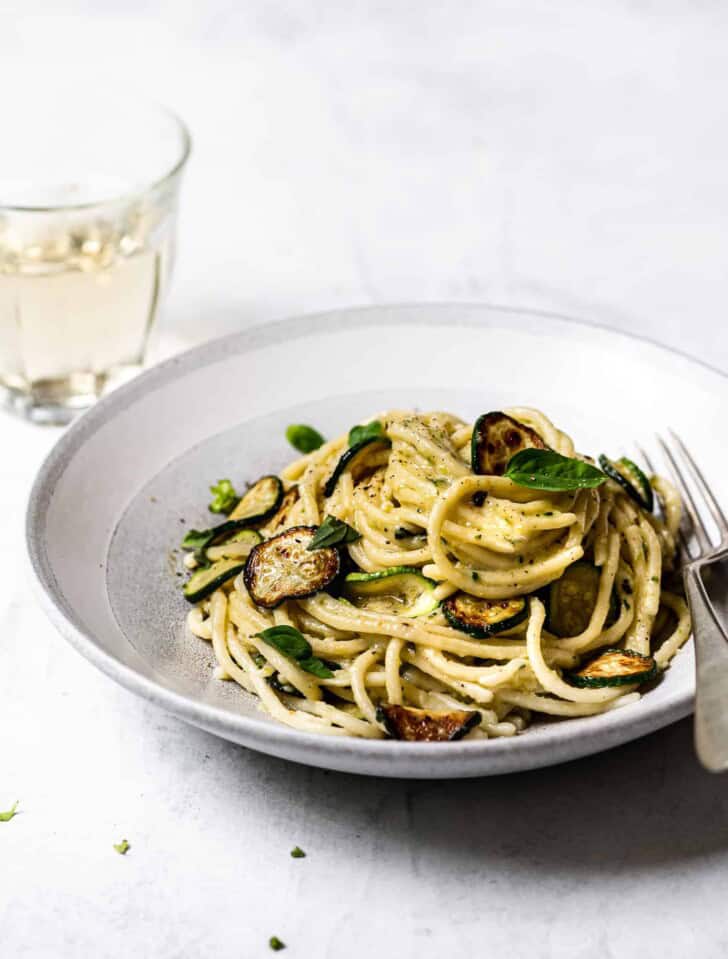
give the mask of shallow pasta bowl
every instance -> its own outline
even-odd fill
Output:
[[[629,452],[633,438],[647,439],[668,424],[685,436],[711,478],[725,476],[726,456],[713,439],[721,434],[728,405],[728,380],[718,372],[655,344],[548,314],[483,306],[446,305],[374,308],[326,313],[259,327],[206,344],[150,370],[97,405],[68,430],[45,461],[32,490],[27,517],[28,547],[43,606],[58,629],[84,656],[124,686],[192,724],[240,744],[301,763],[362,774],[425,778],[464,777],[503,773],[553,764],[590,754],[642,736],[689,714],[694,692],[692,643],[678,655],[662,681],[638,702],[598,716],[536,724],[516,738],[425,744],[319,736],[281,726],[261,712],[255,700],[234,684],[214,679],[212,649],[185,631],[187,605],[181,594],[175,550],[186,527],[210,525],[205,508],[209,484],[224,476],[246,481],[279,469],[295,455],[284,441],[285,426],[306,421],[332,437],[381,409],[396,407],[441,408],[473,420],[479,412],[511,405],[537,405],[573,437],[582,452]]]

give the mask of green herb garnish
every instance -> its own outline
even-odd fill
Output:
[[[269,942],[269,947],[274,951],[279,951],[287,947],[276,935],[270,937]]]
[[[318,678],[324,679],[333,678],[333,673],[323,661],[314,656],[311,646],[299,630],[287,625],[282,625],[269,628],[255,635],[297,663],[301,669],[314,675]]]
[[[213,498],[208,506],[209,510],[214,513],[220,513],[228,515],[234,510],[240,499],[229,479],[220,479],[218,483],[210,487],[210,491],[213,495]]]
[[[298,665],[305,671],[321,679],[331,678],[333,674],[332,670],[321,660],[313,656],[298,660]]]
[[[607,477],[603,472],[590,464],[578,459],[566,457],[553,451],[544,449],[529,448],[518,452],[509,460],[505,475],[518,485],[529,488],[547,491],[567,491],[585,488],[594,488],[606,481]]]
[[[184,537],[181,544],[183,549],[194,550],[202,549],[207,546],[211,538],[211,530],[206,530],[200,531],[193,529],[187,532]]]
[[[120,843],[112,845],[115,851],[121,855],[125,855],[131,847],[131,844],[124,837]]]
[[[19,804],[19,801],[16,801],[10,808],[9,810],[0,813],[0,822],[6,822],[11,820],[17,813],[17,808]]]
[[[349,447],[353,447],[366,441],[380,437],[384,435],[384,429],[381,422],[376,420],[366,424],[354,426],[350,431],[348,437]]]
[[[297,859],[306,857],[306,853],[298,846],[296,846],[292,849],[290,854],[292,858],[296,858]]]
[[[315,429],[305,424],[292,424],[287,427],[285,435],[289,443],[298,451],[305,454],[312,452],[319,448],[325,441],[324,437]]]
[[[317,530],[307,548],[308,551],[351,543],[361,538],[361,534],[345,522],[331,515],[327,515]]]

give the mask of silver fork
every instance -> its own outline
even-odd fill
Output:
[[[680,539],[687,561],[683,568],[683,577],[692,620],[696,659],[696,692],[694,726],[695,747],[698,757],[705,768],[713,772],[728,771],[728,631],[706,588],[705,577],[728,557],[728,522],[715,496],[683,441],[670,429],[671,444],[658,436],[657,440],[670,468],[672,476],[681,494],[691,530],[680,529]],[[712,541],[694,494],[685,474],[686,467],[704,508],[712,515],[719,536],[717,545]],[[639,450],[651,472],[656,472],[647,455]]]

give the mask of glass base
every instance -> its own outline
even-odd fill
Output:
[[[77,372],[61,378],[35,381],[30,388],[0,380],[0,403],[4,409],[33,423],[45,425],[66,425],[83,412],[95,404],[100,397],[138,373],[141,366],[134,365],[116,368],[111,375],[86,372]]]

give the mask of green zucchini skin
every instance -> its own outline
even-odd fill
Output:
[[[278,511],[284,495],[283,484],[278,476],[270,474],[260,478],[245,492],[230,515],[231,520],[243,523],[248,526],[261,525],[269,519]]]
[[[206,547],[204,551],[204,556],[208,561],[215,562],[221,559],[226,559],[239,558],[241,562],[245,562],[248,554],[237,556],[227,556],[224,551],[226,546],[241,543],[247,543],[250,549],[262,542],[262,537],[258,531],[246,527],[233,533],[230,537],[226,538],[221,542],[213,546]],[[209,555],[212,550],[219,551],[220,555],[216,557]]]
[[[649,480],[640,467],[627,457],[623,457],[616,461],[612,461],[604,454],[600,454],[599,459],[599,464],[604,473],[611,479],[618,483],[636,504],[651,513],[654,508],[654,495]]]
[[[310,552],[307,547],[319,527],[313,526],[297,526],[289,528],[256,546],[251,550],[244,567],[244,583],[250,596],[256,604],[267,609],[274,609],[286,599],[303,598],[318,592],[335,580],[341,569],[340,551],[335,547],[325,547]]]
[[[462,738],[471,730],[481,722],[482,715],[479,711],[466,709],[449,711],[426,710],[394,704],[381,704],[376,711],[377,720],[384,726],[387,733],[394,739],[416,742],[451,742]]]
[[[186,545],[186,536],[182,543],[183,549],[193,549],[200,552],[206,550],[209,546],[218,544],[226,540],[235,533],[248,527],[247,521],[236,521],[228,520],[216,526],[202,531],[190,531],[190,533],[195,534],[200,538],[195,546]]]
[[[530,448],[546,449],[543,439],[532,429],[500,411],[492,411],[478,417],[473,428],[471,440],[471,468],[476,475],[503,475],[511,458],[519,451]]]
[[[296,698],[305,698],[301,692],[294,686],[284,683],[280,679],[280,674],[277,672],[267,678],[267,683],[277,692],[286,695],[292,696]]]
[[[344,471],[352,468],[363,451],[370,452],[378,446],[383,449],[391,447],[391,442],[387,437],[379,436],[366,439],[348,448],[339,459],[331,475],[327,480],[324,486],[324,495],[327,499],[333,494],[339,479]]]
[[[240,573],[245,568],[245,560],[222,559],[210,566],[193,572],[189,579],[183,586],[183,596],[191,603],[197,603],[211,594],[226,582]]]
[[[426,530],[422,528],[415,531],[402,526],[395,528],[394,536],[396,541],[406,540],[418,537],[422,537],[426,536]]]
[[[565,678],[572,685],[579,688],[594,688],[617,687],[627,685],[643,684],[656,678],[660,669],[652,655],[645,655],[626,649],[611,648],[603,651],[578,671],[565,674]]]
[[[344,597],[350,601],[372,599],[379,597],[386,597],[388,587],[394,587],[398,578],[407,578],[410,584],[419,587],[419,595],[407,605],[406,609],[396,610],[391,614],[409,617],[416,617],[428,614],[436,609],[440,603],[433,597],[437,583],[423,575],[417,567],[397,566],[371,573],[354,572],[349,574],[344,578],[342,590]],[[361,608],[367,609],[365,603]]]
[[[222,523],[208,529],[200,531],[189,531],[188,536],[194,534],[196,538],[195,546],[185,544],[186,536],[182,543],[182,547],[186,549],[194,549],[200,552],[213,545],[218,545],[238,531],[261,525],[278,511],[283,499],[283,484],[277,476],[270,475],[261,478],[246,492],[228,519]],[[268,494],[259,511],[253,514],[240,515],[240,511],[246,501],[251,504],[251,494],[258,490],[264,482],[267,486]]]
[[[509,629],[525,620],[529,613],[529,603],[526,597],[500,601],[481,599],[459,592],[445,599],[441,606],[443,614],[451,626],[475,638],[483,639]],[[502,619],[497,618],[499,609],[504,614]]]

